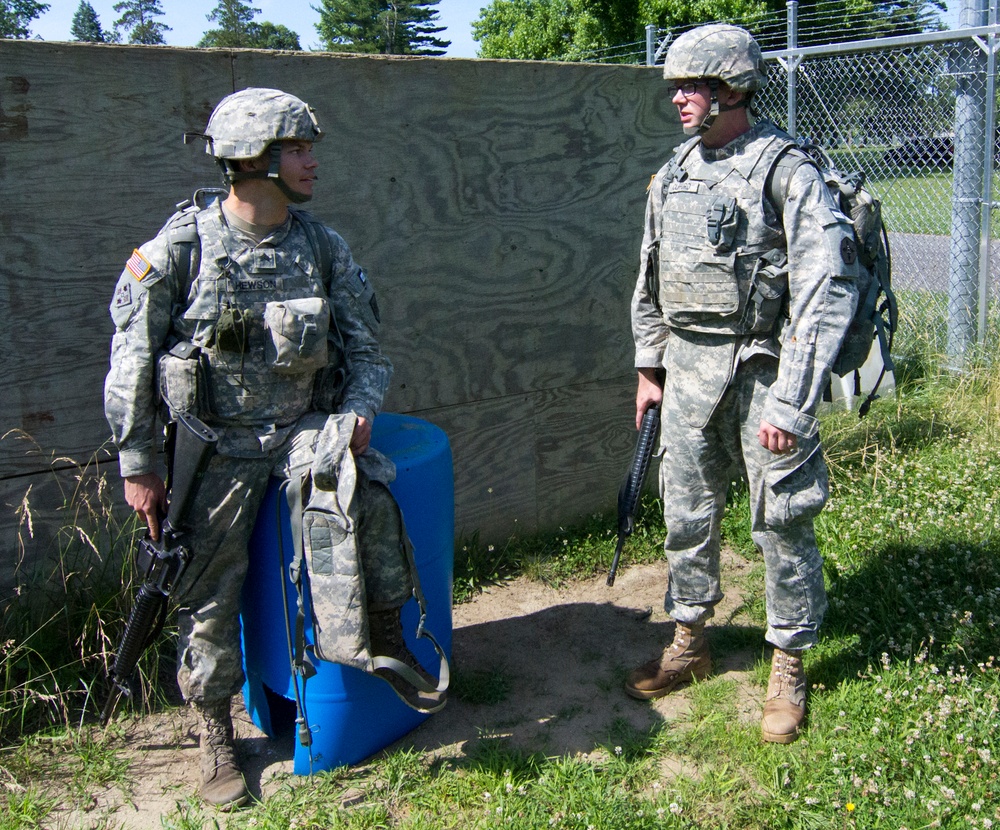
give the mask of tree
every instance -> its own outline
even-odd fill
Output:
[[[254,24],[253,19],[261,11],[240,0],[219,0],[218,4],[206,18],[211,22],[218,22],[221,28],[207,31],[197,46],[206,47],[206,46],[244,48],[252,46]]]
[[[783,26],[784,0],[493,0],[473,23],[473,38],[481,44],[480,58],[503,58],[581,60],[592,56],[599,51],[643,42],[647,25],[674,32],[706,22],[730,22],[757,32],[766,18],[772,21],[780,17]],[[936,11],[944,7],[941,0],[801,0],[799,11],[799,45],[919,32],[940,27]]]
[[[114,10],[122,15],[114,24],[115,29],[129,32],[128,42],[135,44],[156,45],[165,44],[163,33],[172,29],[168,26],[153,19],[164,14],[159,0],[122,0],[114,5]]]
[[[99,17],[91,4],[85,0],[81,0],[80,4],[72,19],[71,28],[71,33],[75,41],[100,43],[107,42],[107,37],[100,23]]]
[[[298,51],[302,49],[298,34],[283,25],[264,21],[258,26],[256,48],[266,49]]]
[[[29,24],[43,13],[49,9],[49,4],[36,2],[32,0],[0,0],[0,38],[27,39],[30,35]]]
[[[316,27],[326,50],[368,53],[426,55],[443,55],[450,42],[438,38],[444,27],[436,26],[438,11],[434,8],[440,0],[321,0],[321,7],[312,7],[321,14]]]
[[[253,18],[261,12],[242,0],[218,0],[218,4],[206,18],[210,21],[220,23],[220,28],[206,31],[197,46],[201,47],[252,48],[301,50],[298,35],[286,27],[268,22],[256,23]]]

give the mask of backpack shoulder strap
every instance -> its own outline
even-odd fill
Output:
[[[789,184],[795,172],[804,165],[810,164],[816,167],[816,162],[805,152],[793,144],[789,144],[778,157],[768,174],[765,186],[765,192],[771,204],[780,219],[783,214],[783,207],[787,198]]]
[[[190,286],[192,278],[197,275],[200,265],[200,238],[198,234],[196,215],[197,210],[187,206],[168,220],[166,227],[169,255],[177,273],[179,284],[186,288]]]
[[[329,291],[332,277],[333,249],[326,226],[307,211],[291,208],[293,214],[300,222],[312,247],[315,260],[322,276],[325,288]]]

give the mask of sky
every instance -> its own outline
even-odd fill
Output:
[[[165,15],[156,19],[172,29],[164,34],[168,46],[195,46],[206,30],[217,26],[207,20],[207,16],[217,4],[217,0],[160,0]],[[262,10],[255,20],[285,26],[298,34],[303,49],[319,48],[319,39],[315,27],[320,14],[311,7],[320,5],[319,0],[247,0],[252,7]],[[471,24],[490,0],[440,0],[438,7],[438,23],[448,28],[439,37],[452,42],[446,53],[448,57],[475,58],[479,46],[471,37]],[[72,40],[70,30],[72,19],[80,4],[80,0],[39,0],[48,3],[50,8],[30,24],[31,35],[49,41]],[[102,28],[110,31],[120,15],[112,8],[120,0],[88,0],[98,15]]]

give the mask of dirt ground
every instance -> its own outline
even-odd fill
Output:
[[[515,746],[556,756],[586,756],[609,742],[614,721],[622,719],[640,731],[685,712],[689,700],[684,690],[650,704],[632,700],[621,690],[626,671],[658,653],[671,638],[673,626],[661,608],[667,568],[661,563],[628,568],[620,572],[615,586],[608,588],[603,575],[556,589],[522,579],[493,587],[473,601],[454,607],[453,664],[457,672],[501,672],[509,684],[509,693],[500,704],[473,704],[453,697],[445,708],[393,745],[460,759],[482,736],[503,737]],[[66,827],[120,827],[124,830],[162,828],[161,817],[198,790],[198,753],[195,721],[190,710],[180,709],[136,721],[130,729],[132,791],[126,794],[112,788],[96,795],[83,811],[62,814]],[[265,799],[292,771],[293,737],[268,740],[241,709],[237,714],[238,753],[252,793]],[[759,653],[728,654],[715,670],[736,680],[741,691],[741,714],[747,718],[759,717],[761,692],[748,676]],[[721,624],[741,600],[735,591],[744,562],[732,556],[725,558],[724,588],[730,592],[717,610],[716,623]]]

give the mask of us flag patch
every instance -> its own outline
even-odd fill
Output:
[[[135,278],[136,280],[141,282],[149,273],[152,268],[151,263],[142,255],[138,249],[134,249],[133,253],[127,262],[125,267]]]

